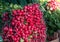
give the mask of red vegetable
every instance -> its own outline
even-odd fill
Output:
[[[43,19],[43,13],[41,12],[41,10],[39,10],[39,5],[38,4],[28,5],[28,6],[25,6],[23,10],[18,9],[18,10],[14,10],[12,11],[12,15],[11,16],[12,16],[11,20],[10,20],[10,25],[8,25],[8,27],[6,26],[6,27],[5,26],[3,31],[4,31],[3,33],[6,32],[5,34],[3,34],[3,39],[7,39],[7,40],[4,40],[6,42],[8,41],[8,42],[20,42],[21,37],[24,40],[24,42],[29,42],[29,40],[28,39],[30,39],[30,42],[32,42],[32,41],[35,42],[36,41],[36,42],[46,42],[44,41],[46,39],[46,34],[45,31],[46,31],[46,27]],[[30,36],[32,36],[31,39]],[[8,20],[9,21],[9,20]],[[7,31],[7,32],[6,31]],[[6,37],[6,38],[5,38]],[[12,41],[11,40],[12,40]]]

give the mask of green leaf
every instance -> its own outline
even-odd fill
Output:
[[[27,1],[25,0],[17,0],[19,1],[21,6],[23,6],[27,5]]]
[[[14,7],[16,9],[19,7],[17,6],[19,5],[15,4]]]

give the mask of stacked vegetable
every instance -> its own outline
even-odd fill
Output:
[[[21,42],[21,38],[23,41],[24,42],[36,42],[34,41],[39,42],[45,42],[46,36],[46,31],[45,33],[46,29],[46,28],[43,18],[43,13],[42,13],[40,9],[39,11],[39,5],[38,4],[34,4],[32,5],[28,5],[23,8],[25,9],[19,10],[21,9],[16,10],[12,10],[12,11],[11,15],[10,12],[8,12],[4,13],[2,18],[4,23],[5,23],[4,27],[3,28],[3,36],[4,42]]]

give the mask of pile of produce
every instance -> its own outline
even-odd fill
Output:
[[[43,14],[39,8],[39,4],[34,4],[25,6],[24,7],[23,9],[12,10],[12,12],[6,12],[3,14],[2,19],[4,23],[3,30],[3,34],[2,39],[3,37],[4,42],[45,42],[46,36],[46,26],[44,22],[43,15]]]

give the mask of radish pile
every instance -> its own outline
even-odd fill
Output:
[[[3,14],[3,18],[2,18],[4,22],[10,21],[9,22],[4,24],[6,25],[3,27],[3,37],[2,35],[4,42],[21,42],[21,38],[23,41],[24,42],[45,42],[46,36],[46,28],[43,18],[43,14],[39,8],[39,5],[38,4],[34,4],[32,5],[28,5],[24,7],[24,8],[20,10],[21,9],[13,10],[12,9],[12,14],[10,14],[7,12]],[[11,17],[10,18],[10,16],[11,16]]]
[[[49,6],[49,10],[53,11],[57,9],[58,8],[60,8],[60,2],[58,2],[55,0],[51,0],[49,1],[48,1],[47,5],[47,9]]]

